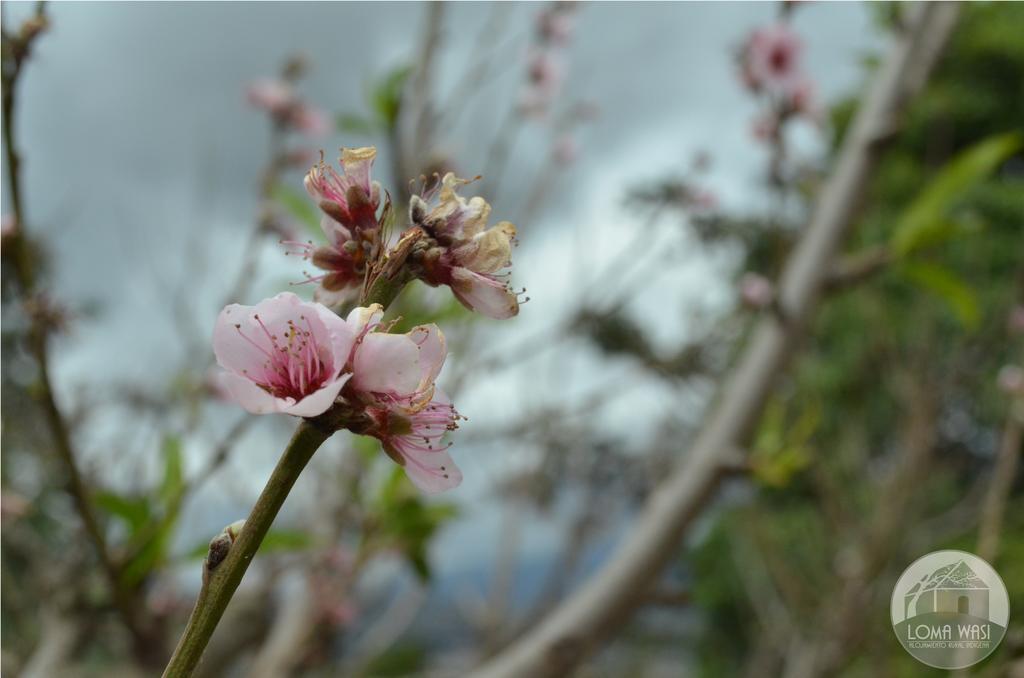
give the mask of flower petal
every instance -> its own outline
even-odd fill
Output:
[[[356,348],[353,363],[353,385],[357,390],[365,392],[407,395],[416,391],[420,381],[419,351],[416,345],[405,335],[370,332],[363,337]]]
[[[506,221],[475,235],[471,241],[455,250],[452,255],[459,265],[479,273],[492,273],[508,266],[511,258],[511,242],[517,232],[513,224]]]
[[[444,335],[435,324],[416,326],[407,335],[418,348],[419,352],[420,378],[419,390],[424,390],[435,381],[443,366],[446,356],[446,343]]]
[[[379,304],[374,303],[367,307],[358,307],[352,310],[346,318],[346,322],[356,336],[362,333],[367,326],[379,323],[383,315],[383,307]]]
[[[444,450],[438,450],[424,453],[420,452],[410,454],[404,453],[401,437],[393,447],[393,452],[397,453],[405,462],[403,467],[409,479],[422,491],[429,494],[436,494],[454,488],[461,484],[463,477],[461,470],[457,467],[449,454]]]
[[[231,398],[249,412],[255,414],[268,414],[282,411],[294,403],[291,399],[278,399],[266,392],[249,379],[233,372],[222,372],[218,378],[221,385],[230,394]]]
[[[345,374],[334,380],[328,382],[317,391],[307,396],[295,404],[280,410],[286,413],[298,416],[309,417],[321,414],[331,407],[346,382],[350,379],[351,375]]]
[[[322,304],[314,303],[312,306],[317,318],[322,324],[328,340],[335,375],[339,374],[347,364],[355,343],[356,335],[348,323]],[[317,336],[317,342],[322,348],[324,344],[323,337]],[[315,324],[311,323],[312,328],[317,329]]]
[[[352,234],[350,230],[333,218],[325,215],[321,218],[320,225],[322,230],[334,249],[339,250],[348,241],[352,239]]]
[[[502,282],[461,267],[455,267],[452,271],[451,289],[460,302],[468,308],[495,319],[505,319],[517,315],[519,308],[518,300],[515,294]]]

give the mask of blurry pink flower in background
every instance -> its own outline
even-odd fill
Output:
[[[457,427],[458,414],[446,396],[434,383],[444,363],[447,351],[444,336],[435,325],[418,326],[405,334],[390,334],[378,331],[383,311],[379,304],[366,308],[357,308],[350,313],[346,322],[357,338],[352,357],[353,378],[348,390],[367,407],[366,412],[375,425],[367,434],[378,438],[387,454],[405,470],[410,480],[423,491],[434,494],[461,484],[462,475],[447,452],[449,445],[442,443],[443,435]]]
[[[740,299],[744,306],[753,309],[761,309],[770,305],[774,301],[775,292],[773,283],[765,277],[757,273],[747,272],[741,276],[739,283],[739,293]]]
[[[744,81],[751,89],[757,90],[767,88],[776,91],[784,90],[799,73],[799,59],[802,47],[799,37],[786,24],[776,24],[771,26],[757,29],[752,32],[743,51],[742,73]]]
[[[328,115],[324,112],[301,99],[289,82],[266,79],[255,82],[246,89],[247,98],[251,105],[267,113],[276,120],[310,136],[317,137],[328,135],[332,129],[331,121]]]
[[[332,124],[330,118],[325,112],[306,103],[302,103],[292,109],[291,120],[296,129],[312,137],[321,137],[326,136],[332,131]]]
[[[7,522],[20,518],[27,514],[30,508],[31,504],[26,498],[10,490],[4,490],[0,495],[0,520]]]
[[[544,97],[551,98],[556,94],[564,79],[565,73],[565,66],[560,57],[549,50],[535,50],[528,58],[528,69],[529,81],[531,88]]]
[[[212,344],[218,363],[224,370],[219,379],[233,399],[250,412],[257,414],[280,412],[306,417],[318,415],[330,408],[351,375],[343,373],[355,339],[349,325],[321,304],[304,302],[294,294],[282,293],[258,303],[255,307],[232,304],[223,309],[216,322]]]
[[[420,262],[424,271],[423,280],[432,286],[447,285],[465,307],[496,319],[505,319],[518,314],[519,306],[517,295],[509,286],[507,269],[511,264],[511,249],[516,233],[515,225],[503,221],[490,228],[486,227],[492,207],[482,198],[477,196],[467,201],[457,194],[457,186],[469,182],[450,173],[443,178],[438,203],[432,208],[422,196],[413,196],[410,202],[410,217],[413,223],[421,227],[439,246],[428,251]]]
[[[718,197],[713,191],[707,190],[697,190],[694,196],[693,201],[694,206],[697,210],[704,211],[712,211],[718,207]]]
[[[258,80],[246,88],[248,100],[253,106],[275,116],[283,115],[298,101],[297,96],[291,85],[283,80]]]
[[[1016,365],[1004,365],[1000,370],[997,376],[997,381],[999,388],[1007,394],[1013,396],[1024,396],[1024,369]]]
[[[544,41],[560,46],[567,45],[572,36],[575,25],[574,7],[567,3],[557,3],[542,10],[537,16],[536,27],[538,36]]]
[[[821,113],[816,104],[815,93],[816,87],[814,82],[808,76],[801,74],[792,80],[787,86],[783,93],[785,97],[785,102],[791,112],[797,114],[802,115],[813,121],[819,121]]]
[[[553,158],[559,164],[564,166],[572,164],[578,156],[578,147],[572,136],[565,134],[558,138],[555,143],[553,149]]]

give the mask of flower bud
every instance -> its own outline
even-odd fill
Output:
[[[759,273],[748,272],[741,277],[739,284],[740,299],[744,306],[753,309],[762,309],[770,305],[774,301],[775,293],[773,283]]]
[[[1005,365],[1000,370],[997,377],[997,382],[1001,390],[1011,396],[1020,396],[1024,395],[1024,369],[1016,365]]]

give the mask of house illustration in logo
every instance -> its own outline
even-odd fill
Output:
[[[964,560],[959,560],[953,564],[942,566],[924,577],[907,591],[904,597],[904,608],[905,620],[922,614],[937,613],[965,614],[984,619],[989,619],[989,586],[977,576]]]

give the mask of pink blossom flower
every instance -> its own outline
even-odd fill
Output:
[[[312,137],[320,137],[327,136],[332,130],[331,120],[325,112],[307,103],[302,103],[292,109],[290,120],[294,127],[300,131]]]
[[[418,326],[406,334],[391,334],[379,331],[382,307],[375,304],[368,308],[357,308],[350,313],[346,321],[351,331],[357,338],[351,361],[353,377],[347,390],[366,406],[366,413],[374,424],[367,433],[379,439],[386,453],[403,468],[411,481],[424,492],[434,493],[453,488],[461,483],[462,475],[447,452],[449,445],[442,443],[443,435],[457,427],[458,414],[448,398],[434,383],[447,356],[444,335],[435,325]]]
[[[370,173],[377,149],[369,148],[343,149],[341,158],[342,174],[322,162],[310,170],[305,179],[306,190],[318,203],[325,215],[321,220],[321,227],[327,239],[327,245],[316,247],[310,242],[305,243],[289,240],[282,242],[292,248],[292,253],[300,254],[325,273],[317,276],[307,276],[307,282],[320,283],[315,298],[321,302],[333,306],[349,298],[364,279],[367,266],[380,244],[380,231],[377,212],[381,201],[379,183],[370,180]]]
[[[774,91],[783,90],[799,73],[799,59],[802,47],[799,37],[784,23],[753,30],[744,49],[742,65],[742,72],[745,83],[752,89],[757,90],[764,88]]]
[[[216,322],[213,338],[213,346],[217,361],[224,370],[220,377],[223,386],[242,407],[255,414],[282,412],[298,416],[309,417],[323,413],[332,405],[351,375],[344,372],[355,338],[349,325],[321,304],[304,302],[292,293],[283,293],[258,303],[255,307],[232,304],[223,309]]]
[[[559,46],[567,45],[572,36],[575,25],[572,7],[563,5],[555,5],[547,8],[538,14],[536,26],[537,33],[542,41],[549,42]]]
[[[332,130],[331,123],[326,113],[302,100],[288,81],[267,79],[255,82],[246,89],[248,102],[255,107],[264,111],[277,120],[311,136],[325,136]]]
[[[1016,365],[1009,364],[1003,366],[999,371],[997,377],[997,382],[1000,388],[1007,394],[1013,396],[1017,396],[1024,395],[1024,369]]]
[[[798,75],[787,84],[782,93],[785,98],[784,103],[788,113],[798,114],[804,116],[814,122],[820,122],[821,113],[816,104],[815,93],[816,87],[814,82],[807,75]]]
[[[536,50],[530,55],[528,71],[530,82],[537,90],[550,96],[556,92],[564,79],[565,69],[561,60],[551,50]]]
[[[289,83],[279,80],[260,80],[250,85],[246,91],[247,97],[250,104],[274,116],[286,115],[289,110],[298,100],[296,93]]]
[[[766,308],[774,300],[775,292],[772,282],[760,274],[752,272],[746,272],[741,278],[739,284],[740,298],[743,304],[749,308],[756,309]]]
[[[519,312],[518,295],[509,287],[507,269],[511,264],[511,249],[516,233],[515,225],[504,221],[490,228],[486,227],[492,207],[481,197],[474,197],[467,201],[456,193],[458,185],[470,183],[450,173],[443,178],[438,203],[431,208],[423,197],[413,196],[410,202],[410,216],[413,223],[420,226],[438,245],[428,250],[420,261],[423,270],[422,279],[430,285],[448,285],[462,304],[470,309],[496,319],[510,318]]]

